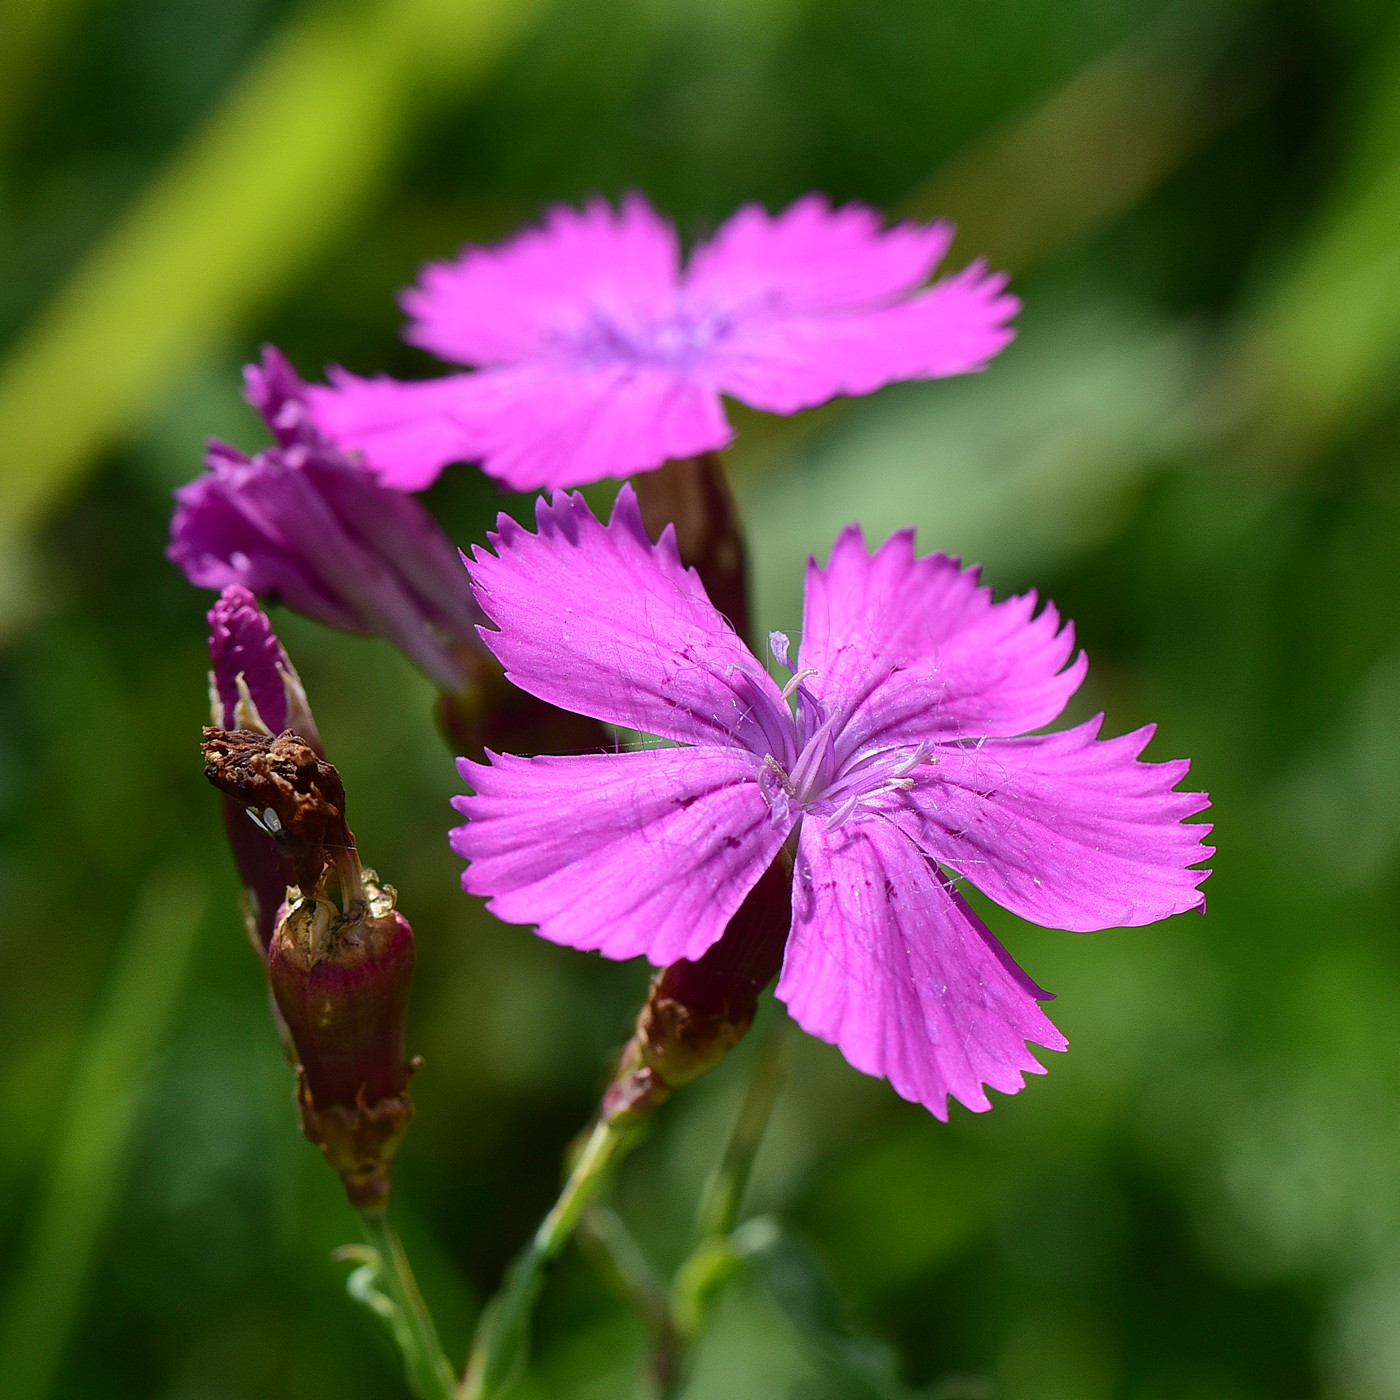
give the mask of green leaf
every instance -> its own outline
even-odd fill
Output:
[[[830,1278],[810,1251],[770,1216],[747,1221],[731,1238],[735,1251],[750,1266],[767,1293],[818,1359],[841,1381],[851,1396],[869,1397],[873,1400],[907,1400],[909,1393],[899,1378],[897,1358],[890,1347],[852,1327]]]

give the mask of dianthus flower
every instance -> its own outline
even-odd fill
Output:
[[[420,502],[385,485],[332,444],[311,422],[305,406],[305,385],[279,351],[269,345],[260,364],[245,369],[246,397],[264,418],[276,442],[251,458],[228,444],[212,441],[206,457],[208,473],[178,490],[167,555],[195,585],[219,590],[236,583],[265,598],[275,598],[334,629],[387,636],[448,691],[463,689],[473,677],[472,655],[481,651],[474,629],[479,617],[452,544]]]
[[[864,395],[896,380],[941,377],[981,369],[1009,340],[1018,301],[1003,292],[1006,279],[976,263],[930,286],[925,284],[952,242],[950,225],[904,223],[884,230],[876,212],[856,204],[833,209],[821,195],[806,196],[775,217],[756,205],[743,206],[682,266],[676,231],[635,194],[615,210],[603,200],[550,210],[542,223],[494,247],[466,247],[453,261],[430,264],[402,302],[411,319],[405,338],[448,362],[479,367],[476,372],[410,383],[332,371],[333,388],[312,388],[309,403],[319,425],[343,447],[359,451],[385,482],[406,490],[422,489],[453,461],[474,461],[511,489],[553,489],[633,474],[722,447],[733,437],[720,396],[786,415],[841,395]]]
[[[577,494],[538,503],[536,534],[506,519],[469,566],[478,601],[497,630],[482,632],[515,684],[555,704],[669,741],[671,746],[619,753],[459,762],[472,794],[455,800],[467,823],[453,831],[453,848],[469,862],[463,884],[505,921],[535,924],[544,938],[618,959],[642,955],[658,966],[698,958],[717,942],[746,895],[785,850],[793,858],[792,919],[776,993],[802,1027],[943,1118],[949,1095],[975,1111],[990,1107],[984,1086],[1015,1093],[1027,1072],[1043,1072],[1025,1043],[1063,1050],[1067,1042],[1036,1004],[1047,997],[1016,965],[957,890],[963,880],[1033,922],[1081,931],[1147,923],[1200,905],[1205,826],[1182,821],[1209,804],[1204,794],[1174,791],[1189,765],[1139,761],[1152,729],[1100,741],[1098,719],[1055,734],[1031,734],[1056,719],[1085,674],[1068,626],[1030,594],[995,602],[975,574],[944,555],[915,557],[911,532],[896,534],[871,555],[855,526],[838,537],[826,568],[809,564],[801,646],[794,662],[782,634],[772,634],[773,655],[791,676],[781,688],[712,606],[693,573],[681,567],[670,532],[650,543],[628,486],[604,526]]]

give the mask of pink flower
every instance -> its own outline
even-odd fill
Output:
[[[515,684],[556,705],[668,740],[671,746],[632,752],[527,759],[503,755],[458,766],[475,794],[455,800],[467,823],[453,831],[453,847],[470,862],[463,883],[505,921],[535,924],[544,938],[618,959],[642,955],[658,966],[697,958],[716,942],[747,893],[785,848],[793,857],[793,918],[776,993],[800,1025],[941,1118],[949,1095],[975,1111],[990,1107],[984,1086],[1014,1093],[1039,1066],[1025,1042],[1062,1050],[1067,1043],[1036,1004],[1047,997],[1014,963],[957,891],[964,879],[1022,918],[1075,931],[1144,924],[1200,905],[1205,826],[1182,821],[1209,804],[1204,794],[1174,791],[1189,765],[1138,761],[1152,729],[1099,741],[1099,720],[1054,734],[1032,735],[1059,715],[1086,670],[1056,612],[1027,594],[995,603],[972,571],[943,555],[915,557],[911,532],[895,535],[871,555],[855,526],[839,536],[826,567],[809,564],[801,648],[794,665],[785,636],[773,634],[774,657],[793,674],[781,689],[713,607],[692,572],[681,568],[671,533],[650,544],[628,486],[605,527],[577,494],[539,502],[537,535],[506,519],[469,566],[478,602],[498,630],[482,632]]]
[[[884,230],[876,212],[855,204],[833,210],[819,194],[806,196],[775,217],[756,205],[742,207],[682,267],[676,230],[635,194],[616,210],[594,199],[581,211],[556,205],[542,223],[493,248],[467,247],[451,262],[430,264],[403,302],[411,320],[406,339],[449,361],[479,367],[477,372],[412,383],[332,372],[334,387],[311,390],[312,412],[320,426],[344,448],[358,450],[386,483],[409,491],[424,488],[452,461],[477,461],[511,489],[561,488],[626,475],[724,446],[732,437],[721,394],[770,412],[790,414],[841,394],[864,395],[896,380],[944,377],[981,369],[1008,343],[1018,302],[1003,291],[1006,280],[977,263],[930,286],[924,285],[952,242],[949,224],[901,224]]]
[[[303,382],[281,352],[267,345],[260,364],[245,368],[246,396],[263,417],[277,441],[250,458],[224,442],[209,443],[206,473],[178,490],[167,555],[195,586],[222,589],[237,583],[263,597],[277,599],[332,628],[387,636],[447,691],[462,690],[472,682],[473,656],[481,653],[475,629],[480,620],[455,551],[445,533],[419,501],[387,486],[329,442],[308,419]]]

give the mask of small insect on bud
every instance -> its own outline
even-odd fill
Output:
[[[780,968],[791,916],[791,877],[784,861],[778,859],[768,868],[733,917],[721,939],[698,960],[675,962],[657,974],[602,1104],[602,1116],[612,1122],[644,1115],[668,1097],[672,1089],[699,1077],[713,1067],[746,1034],[756,1014],[758,997]]]
[[[383,1209],[390,1191],[390,1167],[413,1114],[407,1085],[416,1065],[404,1056],[405,1023],[414,956],[411,926],[394,908],[395,892],[362,866],[346,821],[344,791],[338,772],[310,744],[289,730],[277,736],[209,728],[203,736],[207,778],[225,795],[240,803],[283,851],[295,877],[268,948],[267,967],[272,992],[296,1054],[301,1129],[338,1171],[353,1205],[362,1210]]]

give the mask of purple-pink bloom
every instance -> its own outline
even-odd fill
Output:
[[[949,1095],[975,1111],[990,1107],[984,1085],[1012,1094],[1040,1067],[1025,1042],[1062,1050],[1067,1043],[1037,1005],[1048,997],[1012,960],[957,890],[965,880],[1026,920],[1078,931],[1142,924],[1202,905],[1206,827],[1183,822],[1209,804],[1205,794],[1175,791],[1189,764],[1139,761],[1152,729],[1100,741],[1098,719],[1048,736],[1030,733],[1056,720],[1085,673],[1069,626],[1031,594],[994,602],[976,572],[943,555],[915,556],[912,532],[897,533],[871,555],[857,526],[842,532],[825,567],[809,563],[801,647],[792,661],[785,636],[772,634],[774,657],[791,675],[781,688],[710,603],[693,572],[681,567],[671,531],[650,543],[629,486],[603,526],[577,493],[537,504],[538,534],[505,518],[469,566],[479,603],[497,630],[482,632],[514,683],[553,704],[670,741],[666,747],[618,753],[458,762],[473,794],[455,800],[466,821],[451,838],[468,863],[463,884],[505,921],[535,924],[545,938],[619,959],[642,955],[658,966],[697,958],[716,942],[750,889],[785,847],[793,856],[793,917],[776,994],[806,1031],[837,1045],[851,1063],[944,1118]]]
[[[453,261],[430,264],[402,302],[411,320],[405,338],[449,362],[480,367],[473,373],[409,383],[332,371],[333,388],[310,389],[315,421],[344,448],[359,451],[385,482],[406,490],[425,488],[452,461],[472,461],[513,490],[564,488],[631,474],[725,446],[733,435],[720,396],[786,415],[841,395],[864,395],[896,380],[942,377],[981,369],[1013,336],[1007,325],[1020,306],[981,262],[926,286],[953,239],[948,223],[883,225],[876,211],[854,204],[833,209],[821,195],[807,195],[774,217],[754,203],[740,209],[682,265],[677,231],[637,194],[616,209],[597,198],[580,210],[555,205],[542,222],[494,247],[467,246]]]
[[[461,652],[481,650],[474,626],[481,620],[455,549],[427,510],[416,499],[388,486],[333,445],[312,423],[305,404],[306,387],[279,351],[268,346],[261,362],[245,369],[247,399],[265,418],[276,443],[251,458],[225,443],[211,442],[206,459],[209,472],[177,491],[168,555],[195,585],[219,590],[237,583],[263,598],[277,599],[329,626],[352,632],[377,633],[393,641],[442,686],[454,691],[468,684]]]

